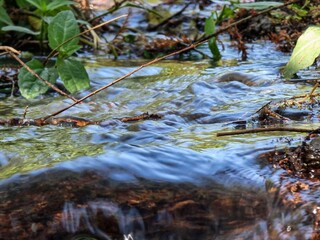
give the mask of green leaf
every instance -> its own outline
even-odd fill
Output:
[[[43,12],[45,12],[47,9],[47,4],[46,0],[25,0],[29,3],[34,6],[38,9],[42,11]]]
[[[307,15],[308,13],[308,11],[303,9],[302,7],[297,4],[293,4],[288,7],[288,8],[294,11],[299,17],[303,17]]]
[[[63,54],[60,55],[63,57],[69,57],[77,51],[82,48],[80,45],[73,45],[75,46],[71,46],[68,50],[68,51],[63,53]]]
[[[23,27],[19,26],[4,26],[6,27],[2,27],[1,30],[4,31],[12,31],[24,33],[32,35],[38,35],[41,33],[39,32],[35,32],[31,30],[28,28]]]
[[[214,38],[209,39],[208,43],[209,47],[210,50],[213,55],[213,60],[215,61],[219,61],[221,58],[222,57],[219,49],[217,45],[216,38],[212,37]]]
[[[215,27],[216,23],[214,19],[213,20],[213,16],[210,16],[210,17],[206,19],[205,24],[205,29],[204,29],[206,36],[208,36],[214,33],[215,31]]]
[[[76,3],[72,1],[62,0],[56,0],[54,1],[53,1],[47,5],[47,9],[48,11],[52,11],[63,6],[75,4]]]
[[[66,58],[70,56],[77,51],[82,48],[80,45],[75,45],[70,47],[69,47],[68,51],[62,53],[59,55],[63,58]]]
[[[7,25],[13,25],[13,23],[6,11],[3,7],[0,7],[0,23],[5,23]]]
[[[80,32],[79,27],[72,11],[68,10],[67,11],[63,11],[59,13],[53,18],[48,27],[48,32],[49,46],[53,49],[57,48],[60,45],[71,38],[79,34]],[[75,46],[78,46],[79,38],[80,37],[76,37],[76,38],[65,44],[59,47],[58,51],[63,54],[67,54],[70,50],[75,48]]]
[[[283,72],[286,79],[290,78],[301,69],[305,68],[312,65],[316,57],[318,57],[320,53],[320,27],[311,26],[300,36],[294,49],[290,59],[288,63],[285,67]]]
[[[40,80],[32,74],[25,68],[23,67],[20,71],[18,77],[18,85],[21,93],[24,97],[28,99],[30,98],[34,98],[46,92],[50,88],[44,82]],[[41,62],[38,60],[34,59],[26,63],[29,67],[43,78],[53,84],[54,84],[56,80],[58,77],[57,72],[55,68],[45,68]]]
[[[235,4],[235,6],[239,8],[250,9],[260,10],[267,9],[267,8],[279,6],[283,5],[283,3],[279,2],[269,2],[265,1],[263,2],[257,2],[249,3]]]
[[[57,69],[62,81],[63,81],[64,85],[69,92],[73,93],[85,88],[87,88],[90,86],[89,82],[89,78],[87,73],[84,67],[79,61],[68,59],[59,59],[57,63]]]
[[[222,10],[220,12],[215,21],[217,22],[215,23],[219,23],[221,22],[225,19],[231,18],[234,14],[234,10],[229,7],[228,7],[225,5],[224,5]]]
[[[210,51],[211,51],[214,60],[217,61],[221,59],[221,54],[219,50],[217,44],[216,39],[217,38],[213,37],[211,38],[210,38],[208,43]],[[216,22],[213,17],[214,16],[210,16],[210,17],[206,19],[205,24],[205,35],[208,36],[214,33],[215,32],[215,28]]]
[[[27,2],[26,1],[26,0],[16,0],[16,2],[20,9],[21,8],[27,8],[31,5]]]

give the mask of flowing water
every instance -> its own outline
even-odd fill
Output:
[[[85,104],[80,104],[61,115],[81,117],[92,120],[102,121],[101,125],[93,125],[81,128],[72,128],[67,126],[19,127],[0,127],[0,239],[310,239],[313,233],[312,216],[304,207],[292,209],[282,204],[279,193],[284,178],[294,181],[295,179],[285,175],[283,170],[274,168],[265,160],[258,158],[259,154],[289,145],[286,136],[299,143],[302,134],[267,133],[216,137],[218,132],[246,126],[232,123],[247,119],[269,101],[301,94],[311,90],[310,86],[286,83],[279,75],[280,68],[288,61],[288,56],[275,51],[273,45],[263,42],[250,45],[249,60],[245,62],[238,61],[238,53],[230,48],[223,53],[224,59],[221,64],[216,65],[208,60],[185,61],[169,60],[144,68],[133,76],[94,96]],[[43,99],[27,100],[21,98],[3,98],[0,103],[1,119],[23,116],[25,106],[29,105],[28,118],[35,118],[48,114],[71,103],[63,97],[52,95]],[[83,96],[89,92],[102,86],[139,66],[142,61],[111,61],[97,55],[83,58],[91,79],[91,88],[76,96]],[[237,71],[257,75],[257,84],[251,86],[237,81],[218,82],[216,76],[229,71]],[[122,123],[118,118],[135,116],[146,112],[160,114],[162,119]],[[315,121],[306,120],[291,123],[295,126],[314,126]]]

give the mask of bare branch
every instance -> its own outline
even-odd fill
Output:
[[[260,128],[252,129],[238,130],[225,132],[221,132],[217,133],[216,137],[225,136],[235,135],[246,134],[254,133],[267,132],[284,132],[282,131],[291,132],[296,132],[309,133],[314,131],[314,129],[295,128],[285,127],[270,127],[266,128]]]

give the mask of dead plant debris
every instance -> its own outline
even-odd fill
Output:
[[[98,125],[106,120],[100,121],[92,121],[82,118],[69,116],[65,116],[63,117],[58,117],[46,119],[40,118],[35,119],[19,118],[13,118],[5,120],[4,119],[0,119],[0,126],[9,126],[11,127],[16,126],[21,127],[26,126],[30,126],[30,125],[34,126],[55,125],[67,127],[83,127],[89,125]],[[143,114],[136,116],[132,117],[128,117],[118,118],[117,119],[124,123],[127,122],[131,122],[145,120],[156,120],[161,119],[161,115],[155,114],[143,113]]]

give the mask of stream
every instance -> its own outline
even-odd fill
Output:
[[[311,85],[289,83],[280,77],[280,70],[290,57],[276,51],[274,45],[263,41],[249,44],[249,60],[245,62],[237,61],[240,57],[235,49],[227,46],[223,52],[223,61],[219,64],[214,64],[209,60],[180,61],[167,60],[143,69],[127,79],[94,96],[87,103],[77,105],[61,115],[80,117],[95,121],[102,121],[100,125],[92,125],[80,128],[57,126],[0,127],[0,239],[220,239],[311,239],[314,233],[313,210],[317,210],[319,191],[314,191],[307,196],[308,203],[292,207],[285,205],[280,191],[286,183],[298,180],[278,167],[274,166],[260,156],[268,151],[301,143],[303,134],[276,132],[216,137],[217,132],[245,128],[253,128],[254,124],[242,123],[268,102],[306,93],[312,89]],[[85,64],[91,80],[91,87],[75,96],[81,97],[123,75],[142,64],[142,60],[111,60],[98,56],[84,56],[80,57]],[[34,118],[49,114],[70,104],[71,100],[52,94],[43,98],[28,100],[18,97],[1,99],[0,106],[1,119],[23,116],[25,106],[29,106],[27,117]],[[250,86],[237,81],[218,82],[216,77],[230,70],[257,75],[257,84]],[[161,115],[161,119],[122,123],[119,118],[136,116],[147,112]],[[319,120],[315,118],[290,122],[291,127],[315,127]],[[204,45],[201,50],[210,54]]]

